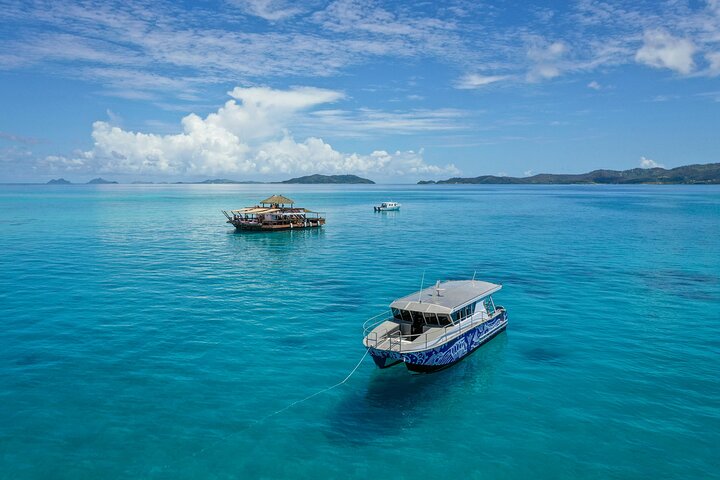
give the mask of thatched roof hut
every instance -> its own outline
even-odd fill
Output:
[[[272,205],[275,204],[282,205],[287,204],[292,205],[295,203],[293,200],[286,197],[282,195],[274,195],[260,202],[262,204],[268,204]]]

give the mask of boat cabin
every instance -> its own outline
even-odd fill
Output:
[[[491,294],[500,289],[500,285],[479,281],[458,281],[452,282],[438,283],[434,286],[396,300],[391,304],[392,320],[398,324],[401,335],[419,335],[425,333],[434,328],[442,328],[456,325],[463,321],[472,317],[481,318],[493,317],[496,309]]]
[[[400,203],[396,202],[382,202],[380,205],[374,206],[374,210],[377,211],[392,211],[399,210],[401,205]]]

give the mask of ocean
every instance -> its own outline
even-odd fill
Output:
[[[720,186],[438,186],[165,185],[1,186],[0,194],[0,479],[161,479],[310,478],[635,479],[720,478]],[[363,357],[362,323],[400,297],[438,280],[471,278],[503,284],[493,299],[509,311],[508,329],[453,368],[429,375],[411,375],[402,365],[379,371],[367,357],[346,383],[273,415],[292,403],[341,381]],[[300,206],[324,212],[328,222],[322,230],[236,234],[219,211],[250,205],[274,193],[288,195]],[[372,205],[385,200],[402,202],[400,212],[373,213]]]

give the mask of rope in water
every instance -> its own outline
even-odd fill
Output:
[[[355,366],[345,378],[341,381],[301,399],[297,400],[282,408],[256,420],[246,427],[231,433],[223,437],[212,444],[202,448],[191,455],[192,457],[196,457],[197,455],[222,442],[226,441],[233,436],[246,431],[254,427],[270,418],[286,411],[295,406],[303,403],[315,397],[342,385],[348,381],[357,370],[365,359],[369,352],[367,349],[364,354]]]

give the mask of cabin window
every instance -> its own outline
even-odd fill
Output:
[[[402,320],[402,317],[401,310],[393,308],[391,309],[393,317],[393,318],[397,320]]]
[[[420,312],[411,311],[412,320],[413,324],[423,325],[424,321],[423,314]]]
[[[486,311],[492,316],[495,312],[494,304],[493,303],[491,297],[487,297],[489,298],[485,299],[484,304]]]
[[[460,321],[468,317],[474,313],[475,308],[475,304],[470,304],[458,310],[452,314],[452,318],[454,322]]]
[[[438,319],[440,327],[441,326],[447,326],[451,324],[451,320],[449,316],[447,315],[438,315]]]
[[[424,313],[424,316],[426,325],[431,326],[438,326],[439,322],[436,314],[432,313]]]
[[[402,320],[409,322],[412,322],[412,317],[409,311],[405,310],[400,310],[402,318]]]

